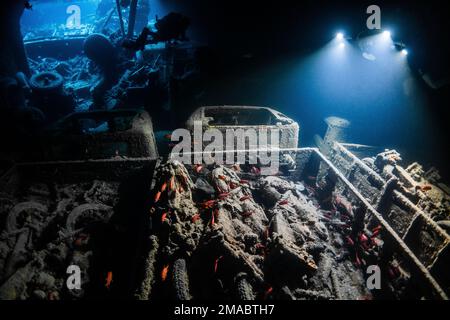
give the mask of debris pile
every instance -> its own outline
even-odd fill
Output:
[[[77,299],[104,295],[104,287],[96,287],[91,279],[105,278],[102,257],[109,248],[104,239],[107,234],[107,223],[112,215],[116,200],[118,183],[95,181],[90,183],[72,184],[31,184],[14,195],[1,194],[0,220],[0,299],[36,299],[40,300]],[[71,265],[77,265],[82,271],[82,288],[78,290],[69,290],[65,284],[68,277],[67,268]]]
[[[371,296],[366,288],[364,276],[359,266],[368,263],[369,251],[375,251],[379,227],[369,237],[362,233],[355,236],[347,234],[345,230],[350,229],[352,206],[341,198],[332,199],[333,210],[323,210],[317,199],[318,187],[280,176],[260,176],[255,169],[248,173],[242,171],[238,165],[227,167],[219,165],[197,165],[185,167],[176,161],[169,161],[157,169],[153,199],[149,214],[152,227],[149,233],[149,247],[146,257],[144,276],[135,296],[140,299],[158,299],[162,298],[183,299],[272,299],[363,299]],[[360,246],[367,257],[359,253]]]

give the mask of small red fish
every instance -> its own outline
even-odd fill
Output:
[[[380,232],[381,229],[377,229],[375,230],[374,230],[373,234],[372,232],[371,238],[373,238],[377,236]]]
[[[420,187],[421,190],[425,192],[431,190],[432,188],[432,186],[430,185],[424,185]]]
[[[323,217],[329,220],[332,219],[332,214],[327,212],[324,212],[322,215]]]
[[[216,273],[218,268],[218,264],[219,260],[223,257],[221,256],[219,256],[219,257],[215,259],[214,264],[214,273]]]
[[[283,200],[279,202],[279,205],[285,205],[289,203],[289,201],[287,200]]]
[[[250,195],[245,195],[247,196],[244,196],[239,199],[240,201],[244,201],[252,198],[251,197]]]
[[[359,241],[363,243],[367,242],[368,240],[367,236],[363,233],[361,233],[359,237]]]
[[[216,201],[214,200],[208,200],[204,202],[201,205],[202,208],[212,208]]]
[[[215,223],[215,215],[216,214],[212,213],[211,218],[211,225],[212,227]]]
[[[251,169],[251,173],[256,174],[254,175],[259,175],[261,173],[261,169],[257,167],[253,166]]]
[[[200,215],[199,214],[195,214],[191,219],[191,220],[194,224],[200,217]]]
[[[380,230],[383,228],[381,227],[383,226],[379,225],[371,230],[373,231],[371,232],[375,232],[376,230]]]
[[[161,186],[160,190],[161,192],[161,193],[165,191],[167,187],[167,183],[165,181]]]
[[[167,278],[168,273],[169,269],[169,265],[168,264],[164,266],[161,272],[161,280],[164,282]]]
[[[244,212],[240,214],[244,217],[248,217],[252,215],[254,213],[250,211],[244,211]]]
[[[218,178],[224,181],[226,180],[226,177],[222,175],[218,175]]]
[[[248,186],[249,182],[250,181],[243,179],[241,179],[240,182],[242,184],[247,184]]]
[[[355,263],[358,267],[359,266],[361,265],[361,261],[357,252],[355,254]]]
[[[354,242],[352,238],[349,236],[346,237],[347,242],[350,246],[354,246]]]
[[[109,289],[113,280],[113,273],[110,271],[107,272],[105,287],[108,289]]]
[[[267,299],[269,295],[273,292],[273,288],[271,287],[270,287],[265,291],[264,295],[264,299]]]
[[[159,201],[161,194],[161,193],[159,190],[155,195],[154,201],[155,203]]]
[[[203,168],[203,166],[199,164],[196,164],[194,167],[194,171],[197,173],[199,173]]]
[[[161,217],[161,221],[162,223],[166,220],[167,214],[168,213],[164,212]]]
[[[236,183],[232,182],[229,183],[230,189],[236,189],[238,186]]]
[[[220,193],[218,196],[219,199],[224,199],[229,196],[229,193],[227,192],[222,192],[224,193]]]

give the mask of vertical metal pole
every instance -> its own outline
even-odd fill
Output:
[[[125,32],[124,25],[122,17],[122,13],[120,4],[120,0],[116,0],[116,5],[118,13],[118,14],[120,25],[121,32],[123,37],[125,37]]]
[[[127,38],[131,38],[133,36],[134,32],[135,22],[136,18],[137,6],[138,0],[131,0],[129,15],[128,26],[127,34]]]

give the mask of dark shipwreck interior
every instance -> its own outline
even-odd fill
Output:
[[[90,300],[211,301],[350,300],[448,300],[450,293],[450,203],[448,142],[449,102],[449,22],[442,1],[381,1],[377,3],[342,1],[290,1],[46,0],[1,0],[0,10],[0,300]]]

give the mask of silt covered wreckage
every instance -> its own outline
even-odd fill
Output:
[[[8,157],[2,162],[0,184],[0,299],[67,300],[103,298],[188,300],[193,299],[256,300],[285,299],[296,300],[365,299],[449,299],[450,234],[449,187],[440,181],[438,170],[423,168],[419,163],[405,164],[396,150],[382,150],[346,141],[344,135],[349,121],[335,117],[326,118],[328,129],[323,138],[317,138],[317,147],[301,147],[301,125],[273,108],[248,106],[202,106],[197,99],[209,79],[204,70],[207,48],[193,45],[186,36],[190,19],[176,12],[148,23],[148,1],[126,1],[101,1],[94,21],[70,32],[56,27],[48,27],[22,35],[19,23],[28,1],[4,1],[1,20],[1,71],[2,127],[27,147],[26,155],[18,151],[16,140],[9,148]],[[262,176],[260,163],[208,164],[204,163],[184,164],[173,159],[169,129],[182,127],[192,131],[194,122],[200,122],[204,129],[277,128],[281,131],[279,170]],[[81,287],[73,290],[67,286],[67,268],[74,265],[81,269]],[[367,286],[369,266],[374,266],[381,273],[379,290]],[[248,150],[226,150],[235,156]]]

